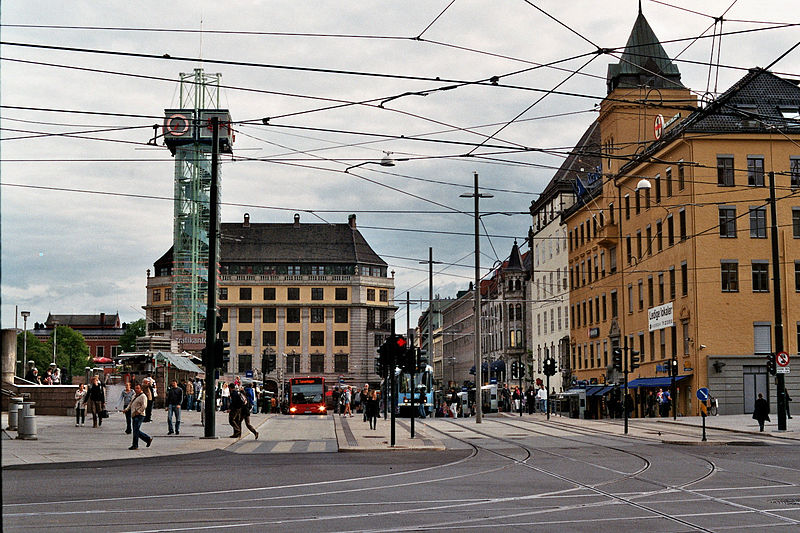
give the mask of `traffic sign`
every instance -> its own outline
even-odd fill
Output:
[[[704,387],[702,388],[697,389],[696,394],[697,398],[702,402],[703,402],[707,401],[710,395],[709,389]]]
[[[253,378],[253,371],[251,370],[247,370],[245,373],[245,377],[248,378]]]
[[[788,367],[790,360],[789,355],[786,351],[782,351],[777,354],[776,359],[776,363],[778,367]]]
[[[789,374],[790,372],[790,367],[786,366],[780,366],[776,368],[776,373],[781,374]]]

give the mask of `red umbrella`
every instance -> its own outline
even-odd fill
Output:
[[[112,359],[111,359],[107,357],[97,357],[93,358],[93,363],[113,363]]]

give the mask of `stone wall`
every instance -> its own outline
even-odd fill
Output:
[[[25,399],[35,402],[34,408],[37,415],[61,415],[63,416],[74,415],[74,407],[75,401],[74,396],[77,389],[77,385],[15,385],[14,388],[18,396],[31,395]]]

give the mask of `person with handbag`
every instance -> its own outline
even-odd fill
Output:
[[[141,385],[137,384],[134,389],[135,395],[133,399],[125,410],[130,413],[132,419],[133,431],[133,441],[128,450],[134,450],[138,449],[138,444],[139,438],[145,441],[147,447],[151,446],[153,439],[152,437],[141,431],[141,426],[144,420],[144,415],[146,411],[147,401],[147,397],[142,391]]]
[[[87,411],[92,413],[93,427],[96,428],[102,426],[103,412],[105,409],[105,394],[103,386],[100,384],[98,376],[92,376],[91,384],[87,392]]]
[[[85,422],[86,409],[87,391],[85,385],[81,383],[75,393],[75,401],[76,399],[75,408],[76,420],[75,427],[83,426]]]

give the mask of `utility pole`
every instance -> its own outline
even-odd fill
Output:
[[[774,180],[774,172],[770,171],[769,180],[771,228],[771,244],[773,275],[773,286],[775,329],[775,349],[772,355],[773,359],[784,350],[782,300],[781,295],[781,270],[779,254],[777,213]],[[778,431],[786,431],[787,427],[786,398],[785,378],[783,373],[776,375],[778,419]]]
[[[215,116],[210,118],[212,132],[210,202],[209,209],[209,229],[208,288],[206,318],[206,349],[205,388],[206,392],[204,438],[216,438],[215,423],[215,365],[216,357],[215,350],[217,315],[216,305],[218,249],[217,251],[218,231],[219,189],[218,184],[219,136],[219,118]]]
[[[479,177],[477,171],[474,174],[474,192],[470,194],[465,193],[460,195],[460,197],[470,197],[474,198],[474,232],[475,246],[474,301],[474,354],[475,376],[475,401],[476,423],[482,423],[482,399],[481,395],[482,377],[481,342],[481,321],[480,266],[480,237],[479,228],[480,224],[479,205],[480,198],[491,198],[494,196],[487,193],[479,194]]]
[[[414,366],[410,373],[410,407],[411,411],[410,416],[410,438],[415,438],[415,383],[416,361],[416,348],[415,350],[413,339],[409,338],[409,342],[408,349],[412,351],[415,362]],[[406,330],[407,334],[410,333],[410,292],[407,291],[407,295],[406,306],[407,310],[406,315]]]
[[[624,421],[624,434],[628,434],[628,412],[626,404],[628,393],[628,361],[629,353],[628,338],[626,334],[624,337],[624,359],[623,363],[624,389],[622,402]]]

